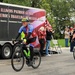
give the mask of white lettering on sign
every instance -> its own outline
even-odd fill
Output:
[[[11,18],[20,19],[24,18],[22,17],[24,16],[16,15],[12,15],[11,13]]]
[[[16,10],[14,10],[14,13],[20,14],[24,14],[24,11]]]
[[[0,19],[5,18],[17,19],[21,19],[25,17],[27,17],[31,20],[37,20],[37,17],[34,17],[33,13],[29,11],[24,10],[24,12],[22,8],[22,10],[10,8],[6,7],[8,8],[1,7],[0,10]]]
[[[0,17],[4,17],[5,18],[9,17],[10,19],[10,15],[6,14],[0,13]]]
[[[12,9],[2,8],[1,7],[1,12],[6,12],[13,13],[13,10]]]

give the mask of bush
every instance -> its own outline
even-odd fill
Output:
[[[58,39],[58,42],[61,47],[65,47],[65,39]],[[52,40],[51,42],[51,48],[53,45]],[[70,47],[70,42],[68,40],[68,44]]]

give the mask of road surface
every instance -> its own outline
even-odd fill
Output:
[[[40,67],[38,69],[34,69],[30,67],[29,68],[26,64],[24,67],[20,72],[16,72],[12,69],[10,59],[6,60],[4,60],[0,59],[0,75],[75,75],[75,59],[74,61],[72,53],[69,52],[69,48],[65,49],[64,47],[62,50],[62,54],[52,54],[50,57],[46,56],[42,57],[42,61]]]

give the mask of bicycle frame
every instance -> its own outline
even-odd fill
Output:
[[[14,47],[15,45],[19,45],[20,46],[20,49],[23,53],[27,60],[30,58],[30,49],[29,49],[29,46],[23,43],[23,40],[17,40],[17,42],[15,44],[13,40]],[[25,45],[26,49],[25,50],[23,50],[23,45]],[[27,51],[26,50],[27,49]],[[28,51],[28,52],[27,52]]]

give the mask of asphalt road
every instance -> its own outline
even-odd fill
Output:
[[[50,57],[46,56],[42,57],[42,61],[40,67],[37,69],[33,69],[32,67],[28,67],[26,64],[24,67],[20,72],[16,72],[12,69],[10,61],[10,59],[8,60],[4,60],[0,59],[0,75],[75,75],[75,59],[74,61],[72,53],[69,52],[69,48],[67,49],[63,48],[65,49],[61,49],[63,50],[62,54],[52,54]]]

